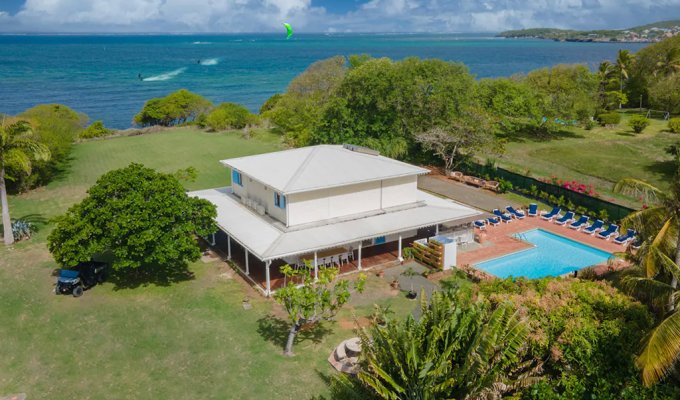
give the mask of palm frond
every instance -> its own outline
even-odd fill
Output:
[[[664,379],[673,369],[680,356],[680,312],[675,312],[659,324],[649,335],[646,341],[644,349],[636,361],[636,363],[642,371],[642,380],[645,385],[650,386]]]
[[[616,183],[613,190],[615,193],[619,193],[629,195],[636,197],[642,197],[645,202],[650,203],[656,203],[665,197],[665,193],[660,189],[648,183],[641,180],[630,178],[625,178]]]

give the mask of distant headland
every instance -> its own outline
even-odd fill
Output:
[[[680,20],[670,20],[668,21],[661,21],[650,24],[619,30],[593,30],[587,31],[569,30],[553,28],[536,28],[504,31],[498,34],[497,37],[514,38],[533,38],[548,39],[556,41],[591,42],[657,42],[669,37],[680,35]]]

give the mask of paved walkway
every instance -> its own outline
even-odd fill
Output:
[[[497,208],[503,210],[509,205],[518,206],[518,204],[514,204],[504,198],[493,193],[488,190],[477,188],[458,182],[452,180],[440,175],[425,175],[418,178],[418,188],[441,195],[481,210],[490,211]]]

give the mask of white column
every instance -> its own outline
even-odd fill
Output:
[[[358,263],[357,265],[359,270],[363,269],[362,268],[362,242],[359,242],[358,251]]]
[[[267,261],[266,264],[266,290],[265,295],[270,297],[271,293],[270,274],[270,269],[271,261]]]
[[[215,237],[215,233],[212,233],[212,238],[211,245],[214,246],[215,246],[216,242]]]
[[[231,255],[231,237],[229,236],[227,236],[227,260],[231,260],[232,256]]]
[[[318,279],[318,260],[317,253],[315,250],[314,255],[314,276],[315,280]]]
[[[435,227],[435,235],[439,235],[439,224],[436,224]]]
[[[404,261],[404,259],[402,255],[402,235],[400,234],[398,238],[398,260],[400,261]]]
[[[245,274],[248,275],[249,275],[249,253],[247,249],[245,249],[245,268],[246,266]]]

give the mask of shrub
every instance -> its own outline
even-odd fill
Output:
[[[621,116],[619,113],[615,112],[610,112],[612,113],[605,113],[598,115],[598,120],[602,126],[610,126],[619,124],[621,120]]]
[[[499,182],[498,191],[500,193],[505,193],[510,190],[513,190],[513,184],[509,181],[502,179],[499,178],[498,181]]]
[[[133,119],[133,123],[144,127],[153,125],[170,126],[182,124],[193,120],[208,109],[212,104],[209,100],[197,94],[181,89],[162,98],[154,98],[147,101],[140,112]]]
[[[12,222],[12,231],[14,238],[15,242],[26,239],[29,239],[36,230],[36,227],[30,222],[20,219],[19,219]]]
[[[105,127],[102,121],[100,120],[94,122],[84,130],[80,132],[79,137],[85,139],[108,136],[113,133],[113,131]]]
[[[633,115],[628,121],[628,126],[636,133],[641,133],[650,123],[649,119],[641,115]]]
[[[676,133],[680,133],[680,117],[674,117],[676,118],[671,118],[668,122],[668,128],[671,132]]]
[[[591,130],[596,126],[596,122],[595,121],[591,119],[588,119],[583,122],[583,126],[585,130]]]
[[[222,103],[210,112],[205,119],[205,126],[215,131],[230,129],[240,129],[244,128],[248,125],[253,124],[257,121],[257,117],[249,112],[250,111],[241,105],[233,103]]]

